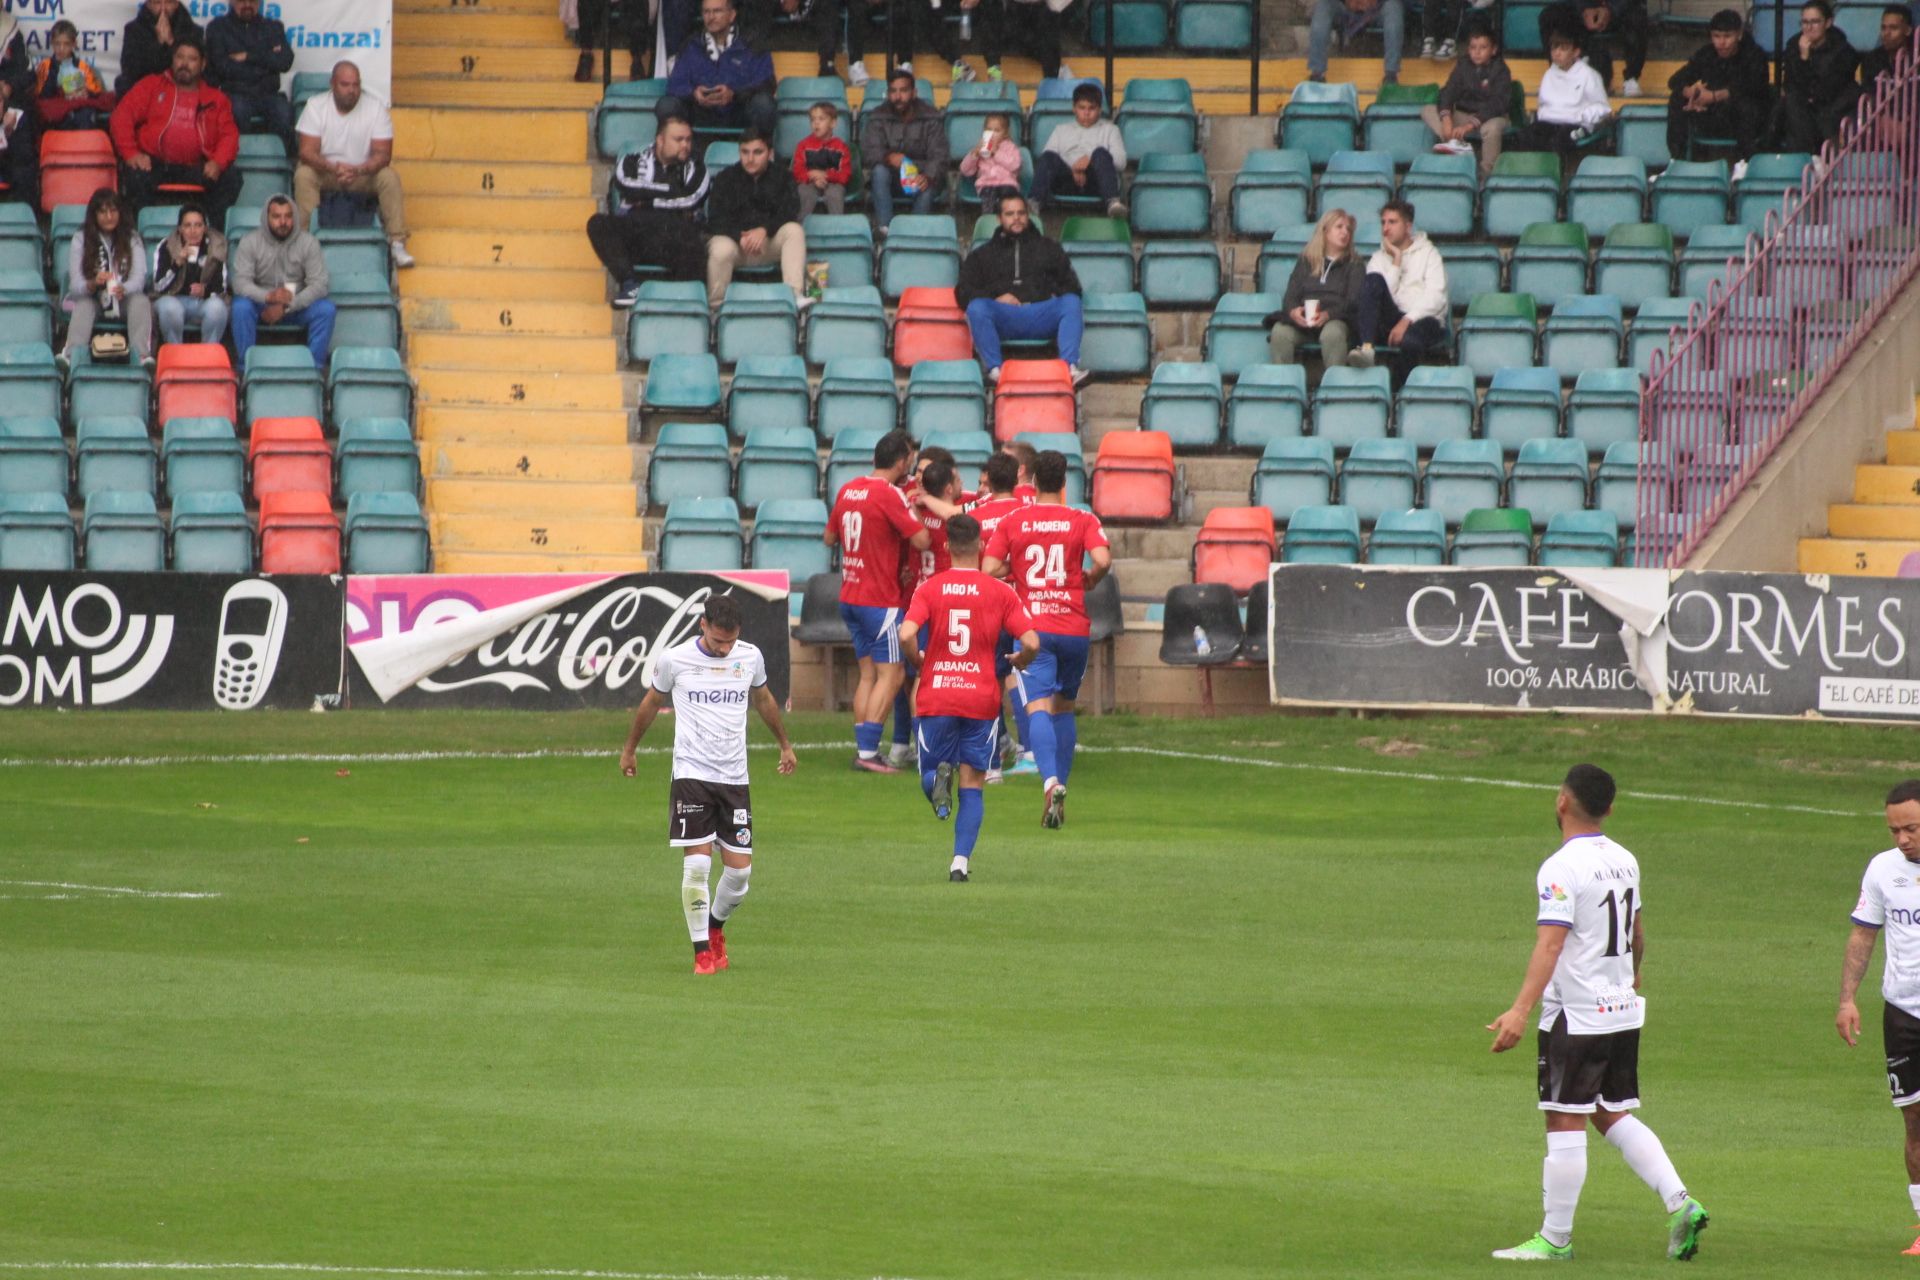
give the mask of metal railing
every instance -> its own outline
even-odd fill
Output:
[[[1897,71],[1866,90],[1854,115],[1766,219],[1724,278],[1712,282],[1667,353],[1655,354],[1641,400],[1634,564],[1643,567],[1678,567],[1700,545],[1739,493],[1820,396],[1920,265],[1920,44],[1903,52]]]

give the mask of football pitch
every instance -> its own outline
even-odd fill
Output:
[[[1842,947],[1863,866],[1889,842],[1880,802],[1892,782],[1920,772],[1920,742],[1909,729],[1691,721],[1323,717],[1187,721],[1084,717],[1065,830],[1043,832],[1032,778],[992,787],[972,884],[946,881],[951,828],[934,821],[913,780],[852,773],[843,717],[792,716],[801,770],[783,779],[755,752],[756,875],[729,932],[731,971],[695,979],[665,832],[670,720],[657,725],[633,781],[614,764],[627,718],[430,712],[240,717],[32,713],[0,721],[0,1275],[792,1277],[796,1280],[1483,1275],[1539,1225],[1541,1137],[1531,1044],[1496,1058],[1483,1026],[1512,1000],[1533,936],[1533,870],[1554,847],[1553,785],[1580,758],[1614,770],[1623,789],[1608,831],[1640,856],[1649,906],[1642,1112],[1714,1219],[1693,1269],[1740,1277],[1895,1273],[1910,1217],[1879,1047],[1878,958],[1861,993],[1868,1036],[1849,1052],[1831,1026]],[[1596,1138],[1575,1232],[1576,1268],[1624,1277],[1670,1270],[1657,1198]]]

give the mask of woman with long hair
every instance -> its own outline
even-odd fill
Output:
[[[185,342],[188,324],[198,326],[200,343],[221,343],[228,324],[225,271],[229,245],[220,231],[211,227],[205,209],[196,203],[182,206],[175,231],[155,249],[152,277],[154,308],[163,343]]]
[[[135,229],[132,211],[116,192],[103,187],[89,200],[81,230],[75,233],[70,244],[67,298],[71,313],[65,350],[68,357],[89,349],[98,316],[125,317],[133,357],[144,361],[152,352],[153,310],[145,291],[147,274],[144,247]]]
[[[1299,343],[1319,342],[1323,367],[1346,366],[1365,273],[1365,263],[1354,251],[1355,218],[1343,209],[1332,209],[1322,216],[1288,280],[1280,311],[1268,315],[1270,359],[1279,364],[1294,364]]]

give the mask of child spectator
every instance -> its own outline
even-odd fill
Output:
[[[1518,151],[1554,151],[1565,156],[1610,117],[1611,109],[1599,74],[1582,59],[1576,38],[1568,32],[1555,32],[1550,49],[1551,65],[1542,77],[1534,121],[1517,134],[1511,149]]]
[[[34,110],[43,129],[80,130],[105,130],[116,96],[107,90],[91,63],[77,56],[78,30],[74,23],[63,19],[52,24],[49,56],[40,60],[36,68]]]
[[[1010,137],[1010,119],[1005,113],[994,113],[984,118],[985,130],[980,145],[970,150],[960,163],[960,173],[974,179],[975,189],[986,212],[997,214],[1001,200],[1011,194],[1019,194],[1020,150]]]
[[[846,142],[834,135],[839,112],[834,104],[822,101],[809,108],[810,135],[799,144],[794,154],[793,171],[799,194],[799,213],[802,220],[814,213],[823,200],[828,214],[844,214],[845,191],[851,177],[851,152]]]
[[[1512,76],[1501,54],[1491,24],[1477,14],[1470,20],[1465,55],[1458,59],[1435,104],[1422,107],[1422,118],[1438,141],[1433,150],[1444,153],[1474,154],[1469,136],[1477,132],[1480,138],[1479,173],[1482,182],[1490,175],[1499,156],[1511,102]]]
[[[1072,92],[1073,120],[1055,126],[1036,160],[1036,169],[1031,190],[1036,208],[1045,208],[1054,197],[1094,195],[1106,202],[1109,217],[1126,217],[1128,211],[1121,199],[1120,175],[1128,161],[1121,132],[1113,122],[1102,118],[1103,94],[1097,85],[1082,84]]]

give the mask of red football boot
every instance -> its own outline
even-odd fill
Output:
[[[710,953],[714,958],[714,970],[725,970],[729,968],[729,964],[724,933],[722,929],[717,927],[710,927],[709,936]]]
[[[710,948],[705,951],[696,952],[693,972],[697,975],[710,975],[717,972],[720,966],[716,959],[716,952]]]

